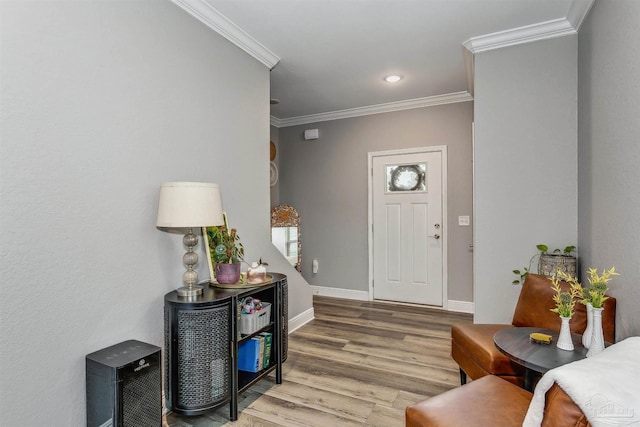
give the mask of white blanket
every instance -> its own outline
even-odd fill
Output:
[[[544,374],[535,388],[534,395],[522,427],[540,426],[544,415],[545,394],[555,382],[569,395],[585,414],[590,424],[595,427],[606,426],[640,426],[640,337],[630,337],[607,348],[597,355],[553,369]]]

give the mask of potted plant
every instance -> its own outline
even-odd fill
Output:
[[[575,275],[577,268],[577,259],[572,253],[576,250],[576,246],[568,246],[563,249],[565,250],[556,249],[549,253],[549,248],[545,245],[540,244],[535,247],[540,251],[538,267],[538,274],[550,277],[558,271],[561,271],[570,275]]]
[[[539,251],[531,257],[528,267],[524,267],[522,270],[518,269],[512,270],[518,277],[511,283],[516,284],[522,283],[531,270],[534,259],[538,257],[537,273],[551,278],[558,270],[575,276],[577,268],[577,260],[574,254],[576,246],[568,246],[563,249],[555,249],[549,253],[549,246],[542,244],[538,244],[535,248]]]
[[[229,229],[225,213],[224,218],[225,225],[218,227],[207,227],[207,236],[211,253],[210,255],[215,264],[215,269],[216,279],[218,283],[225,284],[237,283],[240,278],[240,263],[243,259],[244,255],[244,248],[242,244],[235,228]]]

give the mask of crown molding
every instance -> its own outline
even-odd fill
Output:
[[[463,43],[464,47],[474,54],[480,52],[542,40],[569,35],[578,33],[568,21],[569,20],[563,18],[530,25],[476,37],[473,37]]]
[[[278,128],[283,127],[282,124],[282,120],[272,115],[270,115],[270,125],[275,127]]]
[[[453,93],[394,102],[354,108],[330,112],[280,119],[271,115],[271,125],[278,127],[286,127],[303,124],[342,119],[397,111],[441,105],[453,103],[473,101],[473,97],[466,91]]]
[[[280,61],[280,58],[235,24],[210,5],[206,0],[172,0],[172,2],[218,33],[256,59],[271,69]]]
[[[568,35],[577,34],[582,23],[588,14],[595,1],[596,0],[573,0],[570,5],[566,18],[552,20],[480,36],[471,38],[464,42],[463,46],[473,54],[490,50]]]
[[[577,32],[594,4],[596,0],[573,0],[570,6],[569,10],[567,14],[567,20]]]

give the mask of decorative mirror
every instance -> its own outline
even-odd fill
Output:
[[[271,212],[271,238],[272,242],[296,270],[302,272],[301,261],[300,219],[297,210],[289,205],[283,204],[273,208]]]

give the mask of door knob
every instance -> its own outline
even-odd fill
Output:
[[[430,237],[431,237],[437,240],[438,239],[440,239],[440,235],[438,234],[436,234],[432,236],[427,236]]]

